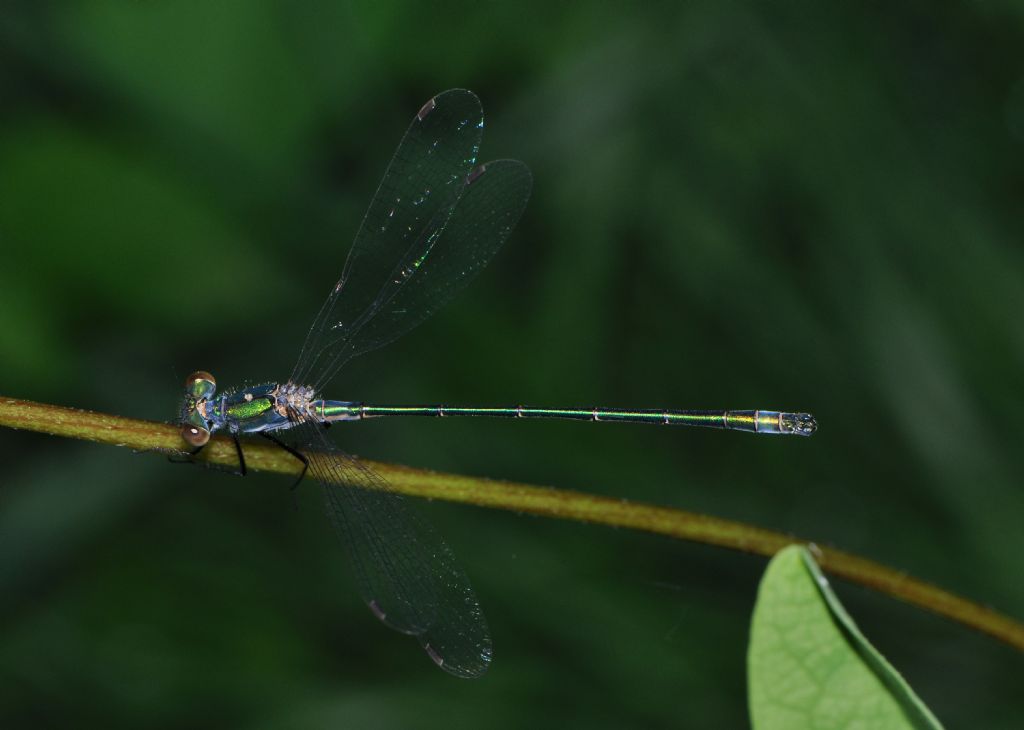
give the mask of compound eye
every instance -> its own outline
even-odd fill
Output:
[[[207,399],[211,397],[216,390],[216,382],[213,376],[209,372],[203,371],[196,371],[189,376],[185,383],[186,392],[197,399]]]
[[[183,438],[188,444],[194,448],[200,448],[206,445],[210,438],[210,430],[188,423],[181,425],[181,434]]]

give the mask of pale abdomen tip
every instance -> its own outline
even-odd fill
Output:
[[[803,436],[809,436],[815,433],[818,427],[816,419],[810,413],[781,413],[779,424],[781,433],[798,435]]]

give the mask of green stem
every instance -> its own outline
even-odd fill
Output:
[[[639,530],[770,557],[789,544],[807,544],[799,538],[750,525],[676,509],[607,498],[578,492],[451,474],[367,461],[398,493]],[[881,564],[828,547],[811,546],[819,565],[827,572],[960,623],[1001,640],[1024,652],[1024,625],[1007,616]],[[0,425],[143,450],[177,452],[185,447],[176,426],[0,397]],[[272,444],[246,443],[246,462],[249,469],[296,475],[300,467],[295,459]],[[231,439],[222,436],[213,438],[196,460],[221,465],[237,465],[237,456]]]

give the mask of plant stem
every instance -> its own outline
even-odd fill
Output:
[[[742,523],[676,509],[602,497],[579,492],[431,471],[369,461],[365,462],[403,494],[639,530],[770,557],[789,544],[807,544],[797,537]],[[811,544],[811,549],[821,568],[831,574],[927,610],[1003,641],[1024,652],[1024,625],[1010,617],[888,567],[846,552]],[[177,426],[0,397],[0,425],[146,451],[179,452],[185,448]],[[245,448],[247,468],[296,475],[301,467],[295,458],[271,444],[247,442]],[[217,436],[195,459],[200,462],[237,466],[236,450],[229,437]]]

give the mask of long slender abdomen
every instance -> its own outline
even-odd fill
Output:
[[[325,422],[356,420],[367,418],[404,416],[427,417],[483,417],[557,419],[655,424],[659,425],[692,426],[759,433],[810,436],[817,430],[816,420],[810,414],[760,410],[688,410],[592,408],[588,409],[515,407],[460,407],[440,405],[380,405],[335,401],[315,401],[316,417]]]

